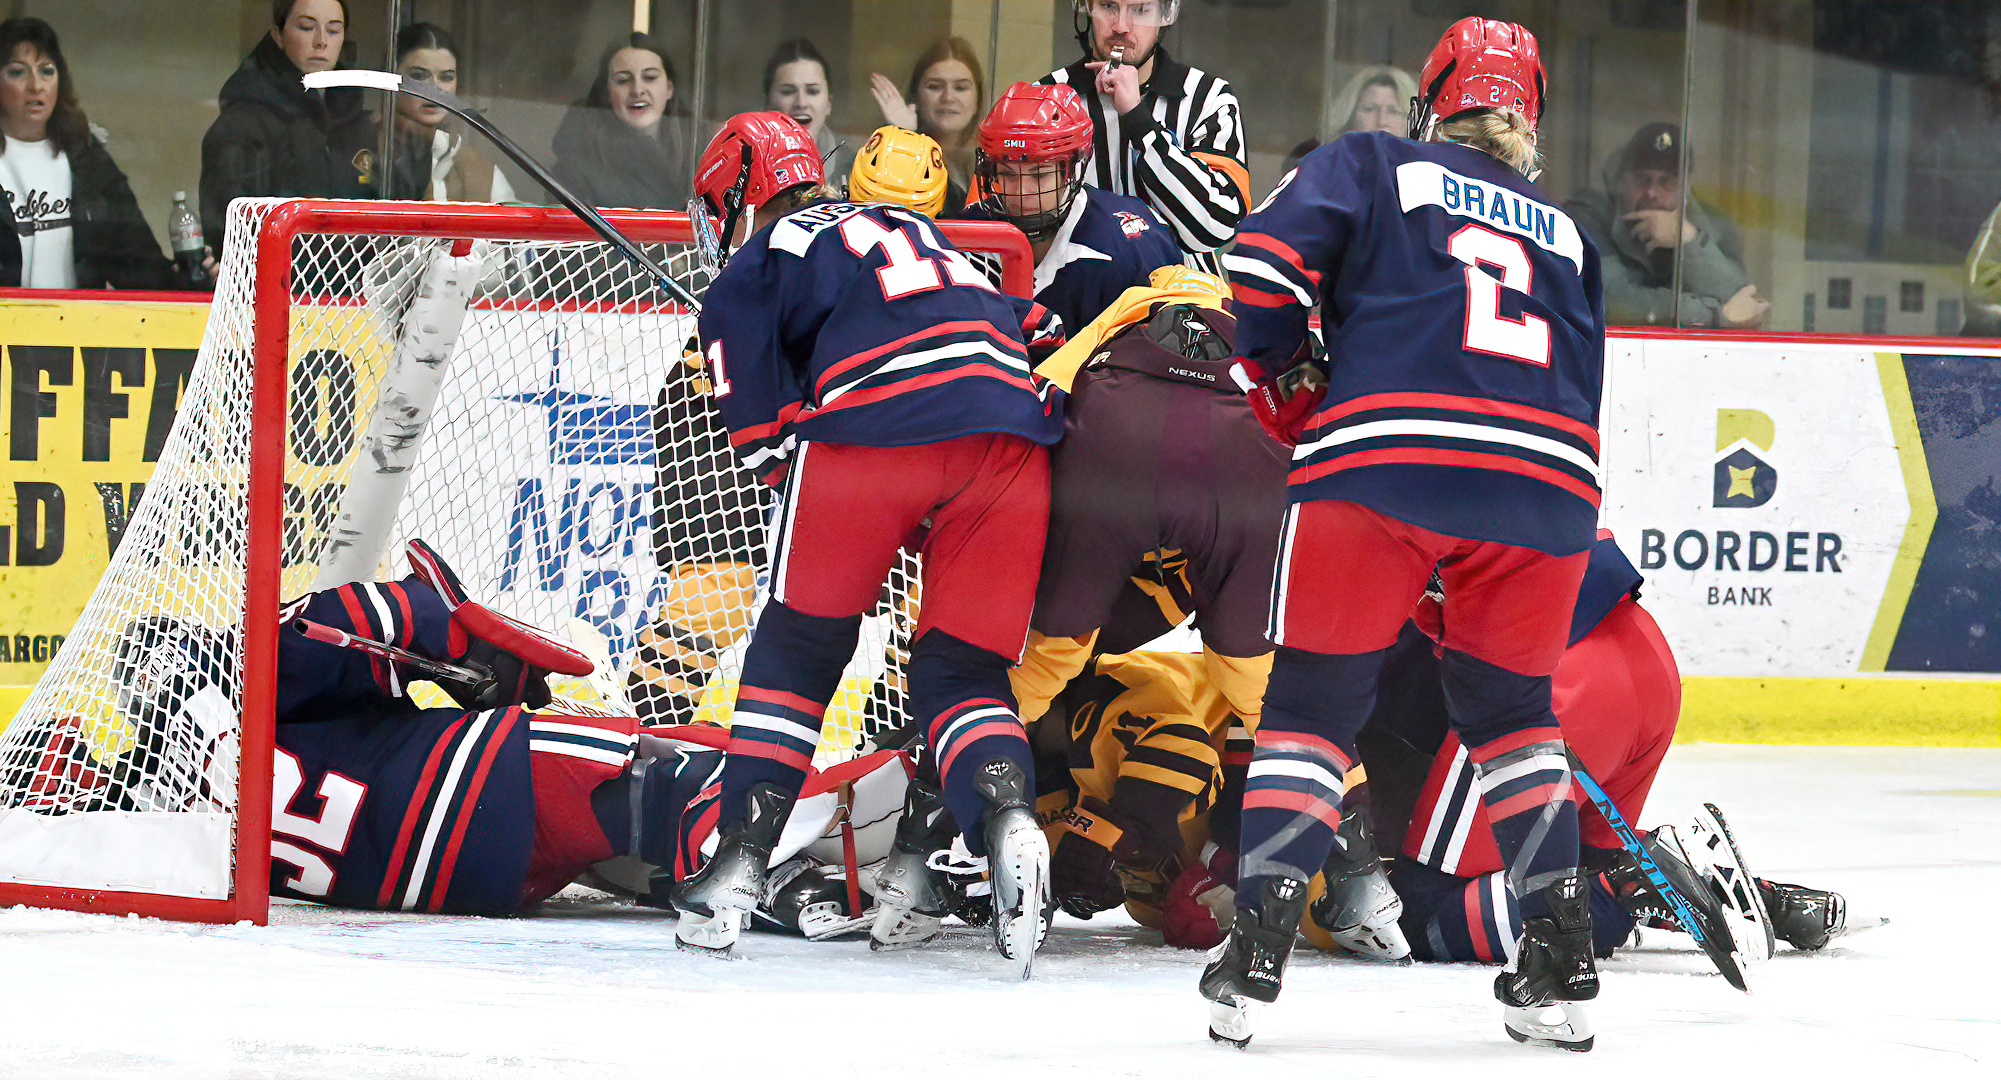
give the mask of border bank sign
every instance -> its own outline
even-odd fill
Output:
[[[2001,612],[2001,582],[1985,580],[1979,565],[1960,567],[1946,545],[1928,555],[1939,510],[1926,457],[1953,453],[1958,437],[1983,426],[1979,416],[1958,424],[1938,422],[1924,389],[1933,357],[1836,346],[1615,338],[1609,341],[1604,436],[1606,473],[1604,521],[1646,577],[1642,600],[1666,633],[1685,674],[1834,676],[1871,671],[1995,671],[2001,664],[1974,610],[1956,611],[1954,597],[1985,596],[1988,610]],[[1955,357],[1970,362],[1956,377],[1984,382],[1990,396],[2001,391],[2001,358]]]

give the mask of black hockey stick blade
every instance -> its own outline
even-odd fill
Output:
[[[661,288],[699,315],[701,302],[634,242],[562,184],[550,172],[467,102],[427,82],[406,80],[394,72],[343,69],[308,73],[302,80],[307,89],[350,87],[407,94],[446,108],[482,134],[609,243],[656,280]]]

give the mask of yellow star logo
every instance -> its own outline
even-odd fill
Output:
[[[1754,498],[1753,481],[1756,471],[1756,466],[1740,469],[1735,467],[1727,466],[1730,478],[1730,485],[1725,494],[1726,498],[1735,497],[1741,495],[1747,498]]]

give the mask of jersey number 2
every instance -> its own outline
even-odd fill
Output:
[[[290,805],[303,787],[303,769],[297,757],[282,748],[273,748],[272,858],[297,868],[297,872],[284,882],[284,887],[305,895],[323,897],[332,891],[336,873],[324,853],[340,856],[348,845],[358,812],[368,787],[334,771],[323,776],[316,792],[323,805],[317,818],[291,813]],[[298,839],[312,848],[289,842]]]
[[[1516,319],[1499,315],[1500,292],[1503,287],[1526,295],[1530,294],[1534,270],[1522,241],[1471,223],[1453,234],[1448,241],[1448,254],[1467,265],[1464,270],[1468,292],[1463,346],[1468,350],[1547,367],[1550,361],[1550,334],[1546,320],[1525,313]],[[1486,267],[1501,271],[1498,280]]]

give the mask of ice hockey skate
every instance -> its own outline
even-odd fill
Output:
[[[1403,913],[1403,903],[1387,879],[1365,810],[1358,806],[1344,811],[1336,841],[1323,870],[1327,889],[1311,906],[1313,918],[1344,949],[1367,957],[1394,962],[1408,961],[1412,952],[1398,921]]]
[[[1697,926],[1685,927],[1674,906],[1646,874],[1635,856],[1623,852],[1605,872],[1605,881],[1625,911],[1645,925],[1651,925],[1690,934],[1732,987],[1746,991],[1742,953],[1734,936],[1731,916],[1719,891],[1694,868],[1673,827],[1663,826],[1641,837],[1641,842],[1670,887],[1680,895]]]
[[[1526,920],[1515,957],[1495,979],[1495,995],[1504,1006],[1504,1027],[1516,1042],[1580,1052],[1591,1050],[1595,1039],[1583,1004],[1598,996],[1598,980],[1593,952],[1588,893],[1584,880],[1573,870],[1544,889],[1551,914]]]
[[[758,784],[749,791],[749,817],[726,828],[720,836],[715,853],[703,869],[677,887],[671,896],[680,916],[676,931],[676,946],[686,951],[729,957],[746,918],[763,898],[770,857],[790,809],[790,798],[772,784]]]
[[[1275,1001],[1281,987],[1284,970],[1296,940],[1298,927],[1307,905],[1307,883],[1286,877],[1271,877],[1263,885],[1258,910],[1240,907],[1229,935],[1211,951],[1198,989],[1210,1003],[1209,1035],[1212,1040],[1242,1048],[1248,1045],[1252,1035],[1255,1006]]]
[[[1756,879],[1761,902],[1769,913],[1772,927],[1777,937],[1801,951],[1813,951],[1823,948],[1837,938],[1888,924],[1888,918],[1851,919],[1842,894],[1795,885]]]
[[[1020,766],[1006,759],[996,759],[981,767],[976,784],[988,807],[982,823],[993,893],[995,941],[1003,956],[1018,963],[1021,979],[1031,978],[1034,953],[1047,933],[1050,853],[1047,840],[1032,811],[1033,797],[1027,776]]]
[[[877,911],[870,930],[870,948],[875,951],[893,951],[911,948],[934,940],[942,933],[942,920],[949,910],[939,879],[941,872],[931,867],[931,855],[950,847],[957,830],[939,790],[915,779],[910,784],[890,855],[875,873]]]

